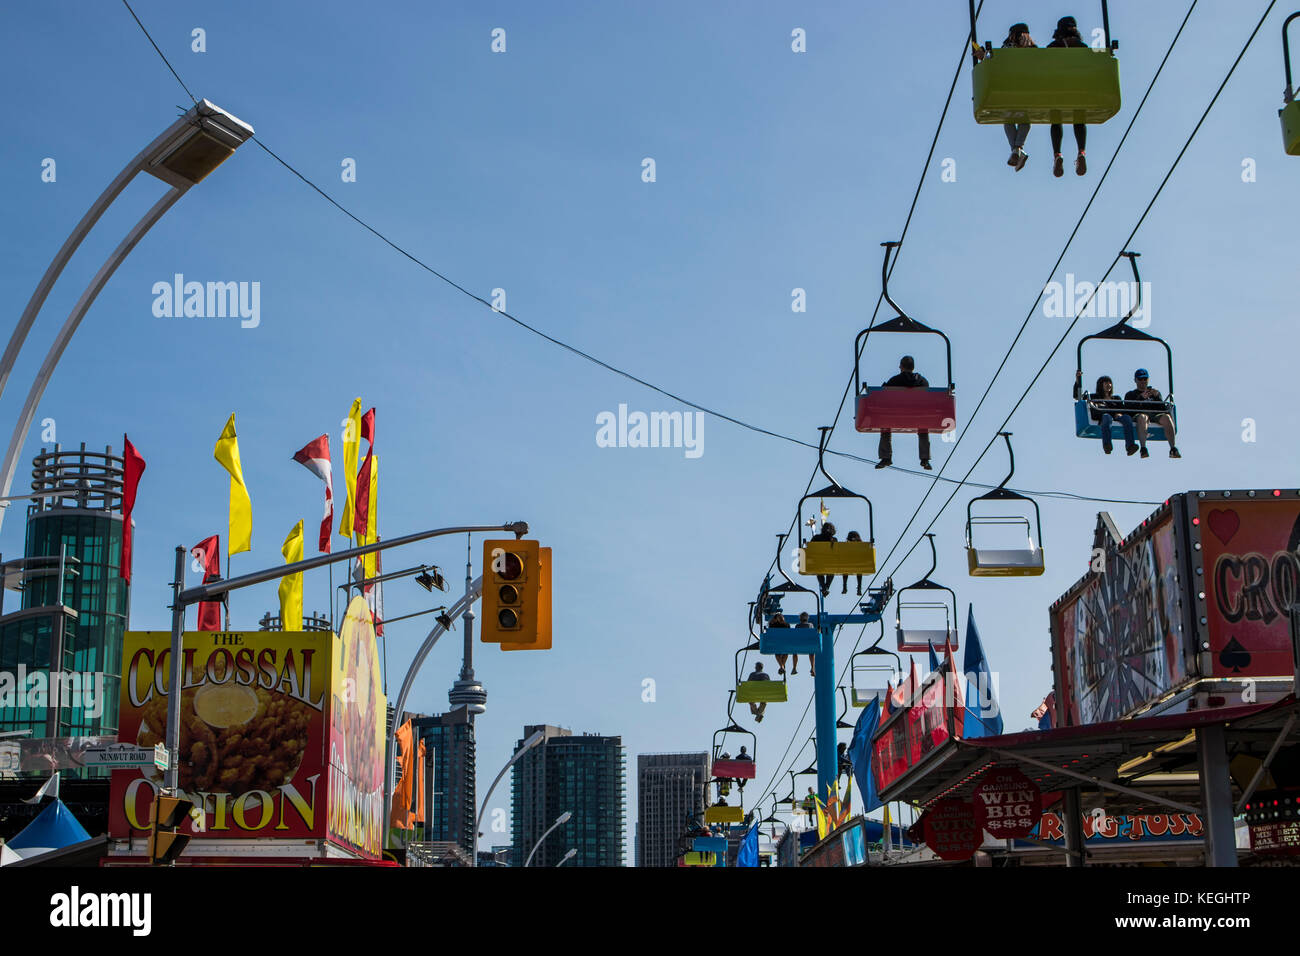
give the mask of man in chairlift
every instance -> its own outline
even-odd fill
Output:
[[[1138,403],[1131,409],[1136,425],[1141,458],[1148,458],[1149,454],[1146,444],[1150,417],[1154,417],[1157,425],[1163,428],[1169,447],[1169,457],[1177,459],[1182,457],[1176,446],[1175,426],[1170,415],[1164,411],[1158,411],[1152,406],[1165,404],[1159,390],[1149,386],[1149,372],[1144,368],[1138,368],[1134,376],[1136,388],[1127,392],[1124,397],[1125,404]]]
[[[756,662],[754,671],[748,676],[747,681],[766,681],[770,680],[770,675],[763,671],[763,664],[760,662]],[[751,713],[755,718],[755,722],[761,722],[767,705],[766,702],[750,702],[749,706]],[[750,759],[746,753],[744,756],[739,756],[735,759]],[[742,746],[742,754],[745,750]]]
[[[926,388],[930,385],[925,377],[915,372],[914,357],[905,354],[900,361],[900,373],[892,377],[884,383],[884,387]],[[880,470],[892,465],[892,439],[890,430],[881,430],[880,435],[878,453],[879,461],[875,467]],[[918,431],[918,450],[922,469],[931,470],[929,431]]]

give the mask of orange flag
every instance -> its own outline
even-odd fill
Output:
[[[415,765],[412,743],[413,732],[409,718],[399,729],[396,734],[396,739],[399,746],[399,758],[401,762],[401,775],[393,796],[390,826],[399,829],[410,829],[409,810],[413,793]]]

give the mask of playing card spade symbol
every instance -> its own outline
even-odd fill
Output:
[[[1240,673],[1243,668],[1248,667],[1252,659],[1251,655],[1235,638],[1231,638],[1219,655],[1219,663],[1226,668],[1231,668],[1234,673]]]

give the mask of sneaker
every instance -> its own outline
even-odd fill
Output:
[[[874,466],[877,470],[886,468],[892,465],[892,459],[882,459]]]
[[[845,583],[842,588],[841,594],[847,594],[847,586]]]
[[[1087,168],[1086,158],[1083,152],[1080,152],[1076,160],[1075,166],[1076,174],[1079,176],[1083,176],[1086,174]]]
[[[1058,153],[1054,158],[1053,175],[1058,178],[1062,177],[1064,174],[1063,157]]]
[[[931,460],[927,459],[922,459],[920,463],[922,468],[926,470],[932,470]]]
[[[1018,165],[1020,149],[1013,149],[1007,162],[1008,166],[1016,167]]]
[[[760,722],[763,720],[763,716],[764,715],[760,714],[755,716],[755,723]]]
[[[1181,458],[1181,454],[1175,446],[1171,446],[1169,453],[1169,457],[1173,459],[1177,459]]]
[[[1027,162],[1028,156],[1022,149],[1019,149],[1017,162],[1015,168],[1017,172],[1023,169]]]
[[[1138,446],[1133,444],[1127,444],[1126,447],[1126,455],[1131,456],[1138,452]]]
[[[1140,456],[1143,460],[1149,458],[1149,450],[1145,447],[1140,448]]]
[[[1103,446],[1103,450],[1106,455],[1110,455],[1113,451],[1113,447],[1109,445]]]

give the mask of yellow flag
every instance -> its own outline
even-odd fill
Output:
[[[372,454],[371,459],[370,481],[367,517],[366,543],[374,543],[377,539],[378,472],[379,466],[377,454]],[[377,575],[378,552],[372,552],[364,556],[364,574],[367,579]]]
[[[344,449],[344,485],[346,493],[338,534],[351,540],[353,533],[355,488],[358,465],[361,417],[361,397],[354,400],[344,425],[343,441]]]
[[[251,502],[243,477],[235,427],[235,415],[231,414],[214,449],[214,457],[230,474],[228,546],[228,555],[251,550]]]
[[[814,798],[816,808],[818,839],[823,839],[827,836],[829,831],[827,815],[824,807],[820,799]]]
[[[281,630],[286,631],[301,631],[303,624],[303,574],[299,572],[281,577],[278,591],[280,606]],[[282,547],[282,554],[288,564],[303,560],[303,523],[301,519],[290,532]]]

